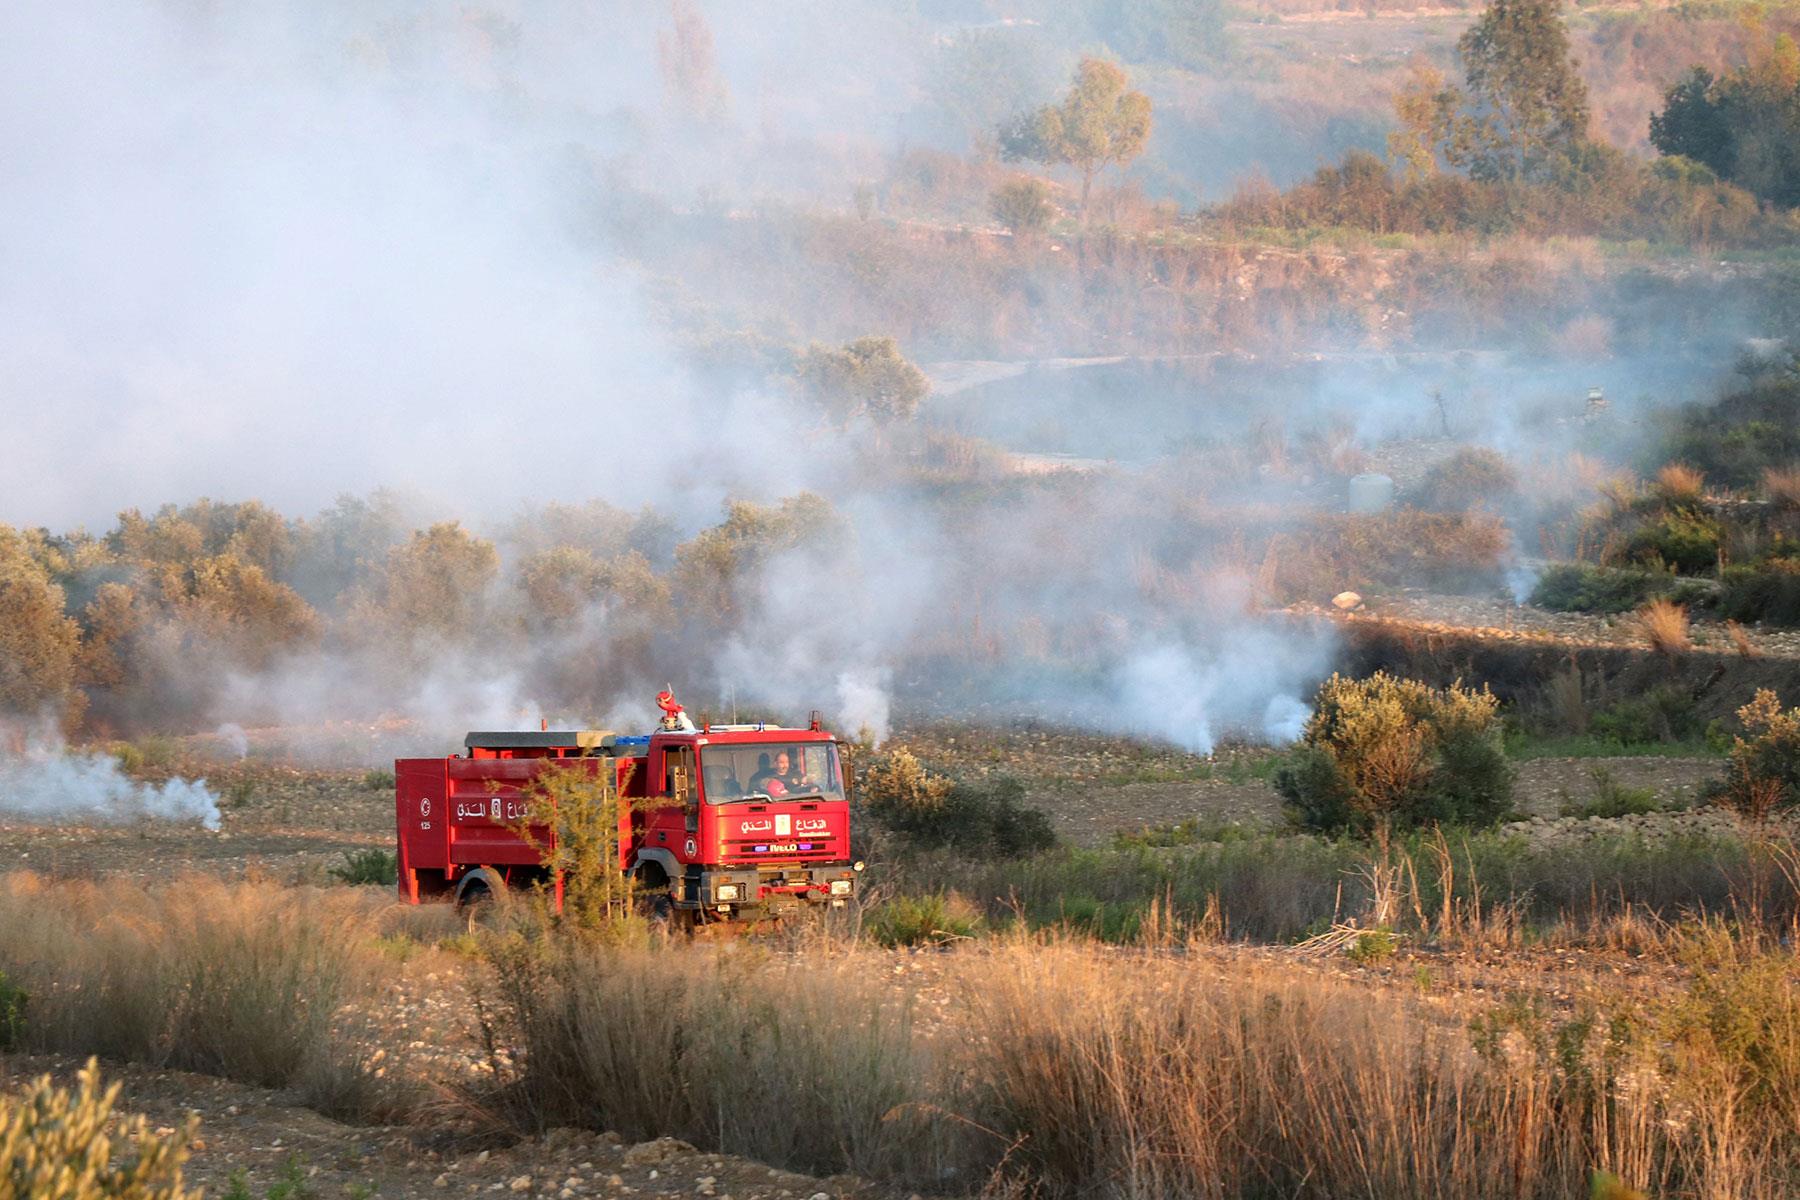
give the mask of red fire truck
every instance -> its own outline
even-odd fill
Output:
[[[395,760],[399,895],[407,903],[449,898],[461,905],[501,898],[508,890],[544,884],[561,900],[562,882],[547,869],[540,848],[554,845],[548,828],[522,829],[535,779],[552,764],[615,772],[621,799],[619,870],[634,875],[650,912],[691,923],[773,917],[804,907],[843,906],[855,892],[860,863],[852,864],[846,782],[837,739],[815,719],[803,730],[767,724],[695,726],[667,691],[657,698],[666,716],[654,733],[634,737],[598,730],[471,732],[462,756]],[[653,795],[661,800],[656,806],[630,804]]]

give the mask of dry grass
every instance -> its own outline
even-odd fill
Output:
[[[103,1057],[213,1074],[263,1086],[296,1088],[320,1110],[347,1116],[386,1115],[402,1100],[337,1027],[345,1003],[372,983],[362,951],[378,903],[361,889],[319,890],[253,882],[234,885],[195,875],[148,888],[125,880],[52,882],[26,872],[0,878],[0,972],[28,994],[22,1042],[26,1048]]]
[[[1800,463],[1784,468],[1768,468],[1764,474],[1764,485],[1770,500],[1780,508],[1800,510]]]
[[[858,958],[775,957],[733,947],[629,947],[523,932],[487,946],[495,988],[483,1012],[494,1039],[521,1048],[518,1071],[496,1061],[500,1093],[478,1098],[482,1108],[498,1108],[530,1128],[577,1125],[616,1130],[639,1140],[666,1135],[798,1170],[930,1177],[920,1125],[892,1115],[916,1097],[923,1070],[908,1015]]]
[[[1741,658],[1748,659],[1757,657],[1759,652],[1751,640],[1744,626],[1735,620],[1726,620],[1725,625],[1726,634],[1734,649]]]
[[[1507,1001],[1468,1024],[1424,998],[1330,978],[1300,964],[1217,962],[1196,951],[1166,955],[1031,938],[978,947],[941,959],[931,1024],[914,1027],[907,987],[880,983],[867,954],[787,956],[713,948],[649,951],[516,943],[495,959],[506,1014],[525,1051],[510,1097],[542,1122],[571,1122],[644,1136],[659,1132],[813,1171],[852,1169],[892,1186],[1067,1197],[1544,1198],[1583,1195],[1596,1169],[1656,1194],[1768,1200],[1790,1194],[1800,1148],[1789,1136],[1800,1091],[1800,1005],[1790,958],[1751,954],[1727,937],[1709,946],[1706,976],[1680,999],[1556,1016],[1528,1001]]]
[[[1705,495],[1705,476],[1697,469],[1683,463],[1668,463],[1657,472],[1655,483],[1655,494],[1670,505],[1689,505],[1699,502]]]
[[[1665,599],[1654,599],[1645,604],[1635,616],[1637,626],[1648,645],[1656,652],[1667,655],[1683,654],[1692,649],[1690,626],[1686,608]]]

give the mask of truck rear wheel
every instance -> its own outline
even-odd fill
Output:
[[[495,872],[484,868],[470,873],[459,882],[455,895],[456,910],[464,917],[468,929],[472,931],[477,923],[503,905],[508,897],[506,885]]]

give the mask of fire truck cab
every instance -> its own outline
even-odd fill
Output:
[[[851,863],[847,781],[836,738],[815,722],[801,730],[765,724],[694,727],[669,699],[661,727],[649,735],[629,736],[594,730],[474,732],[466,736],[464,756],[395,761],[400,899],[410,903],[441,897],[463,903],[500,895],[506,889],[546,884],[560,901],[563,882],[544,865],[555,831],[522,826],[531,809],[530,793],[537,776],[554,762],[614,773],[620,797],[619,870],[633,874],[651,911],[701,922],[774,916],[804,906],[841,906],[856,892],[858,864]]]

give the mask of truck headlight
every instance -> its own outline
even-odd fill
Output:
[[[829,889],[829,894],[833,896],[842,896],[851,894],[853,887],[853,883],[850,879],[830,880]]]
[[[721,883],[715,886],[715,898],[720,901],[737,901],[740,897],[740,885],[733,883]]]

